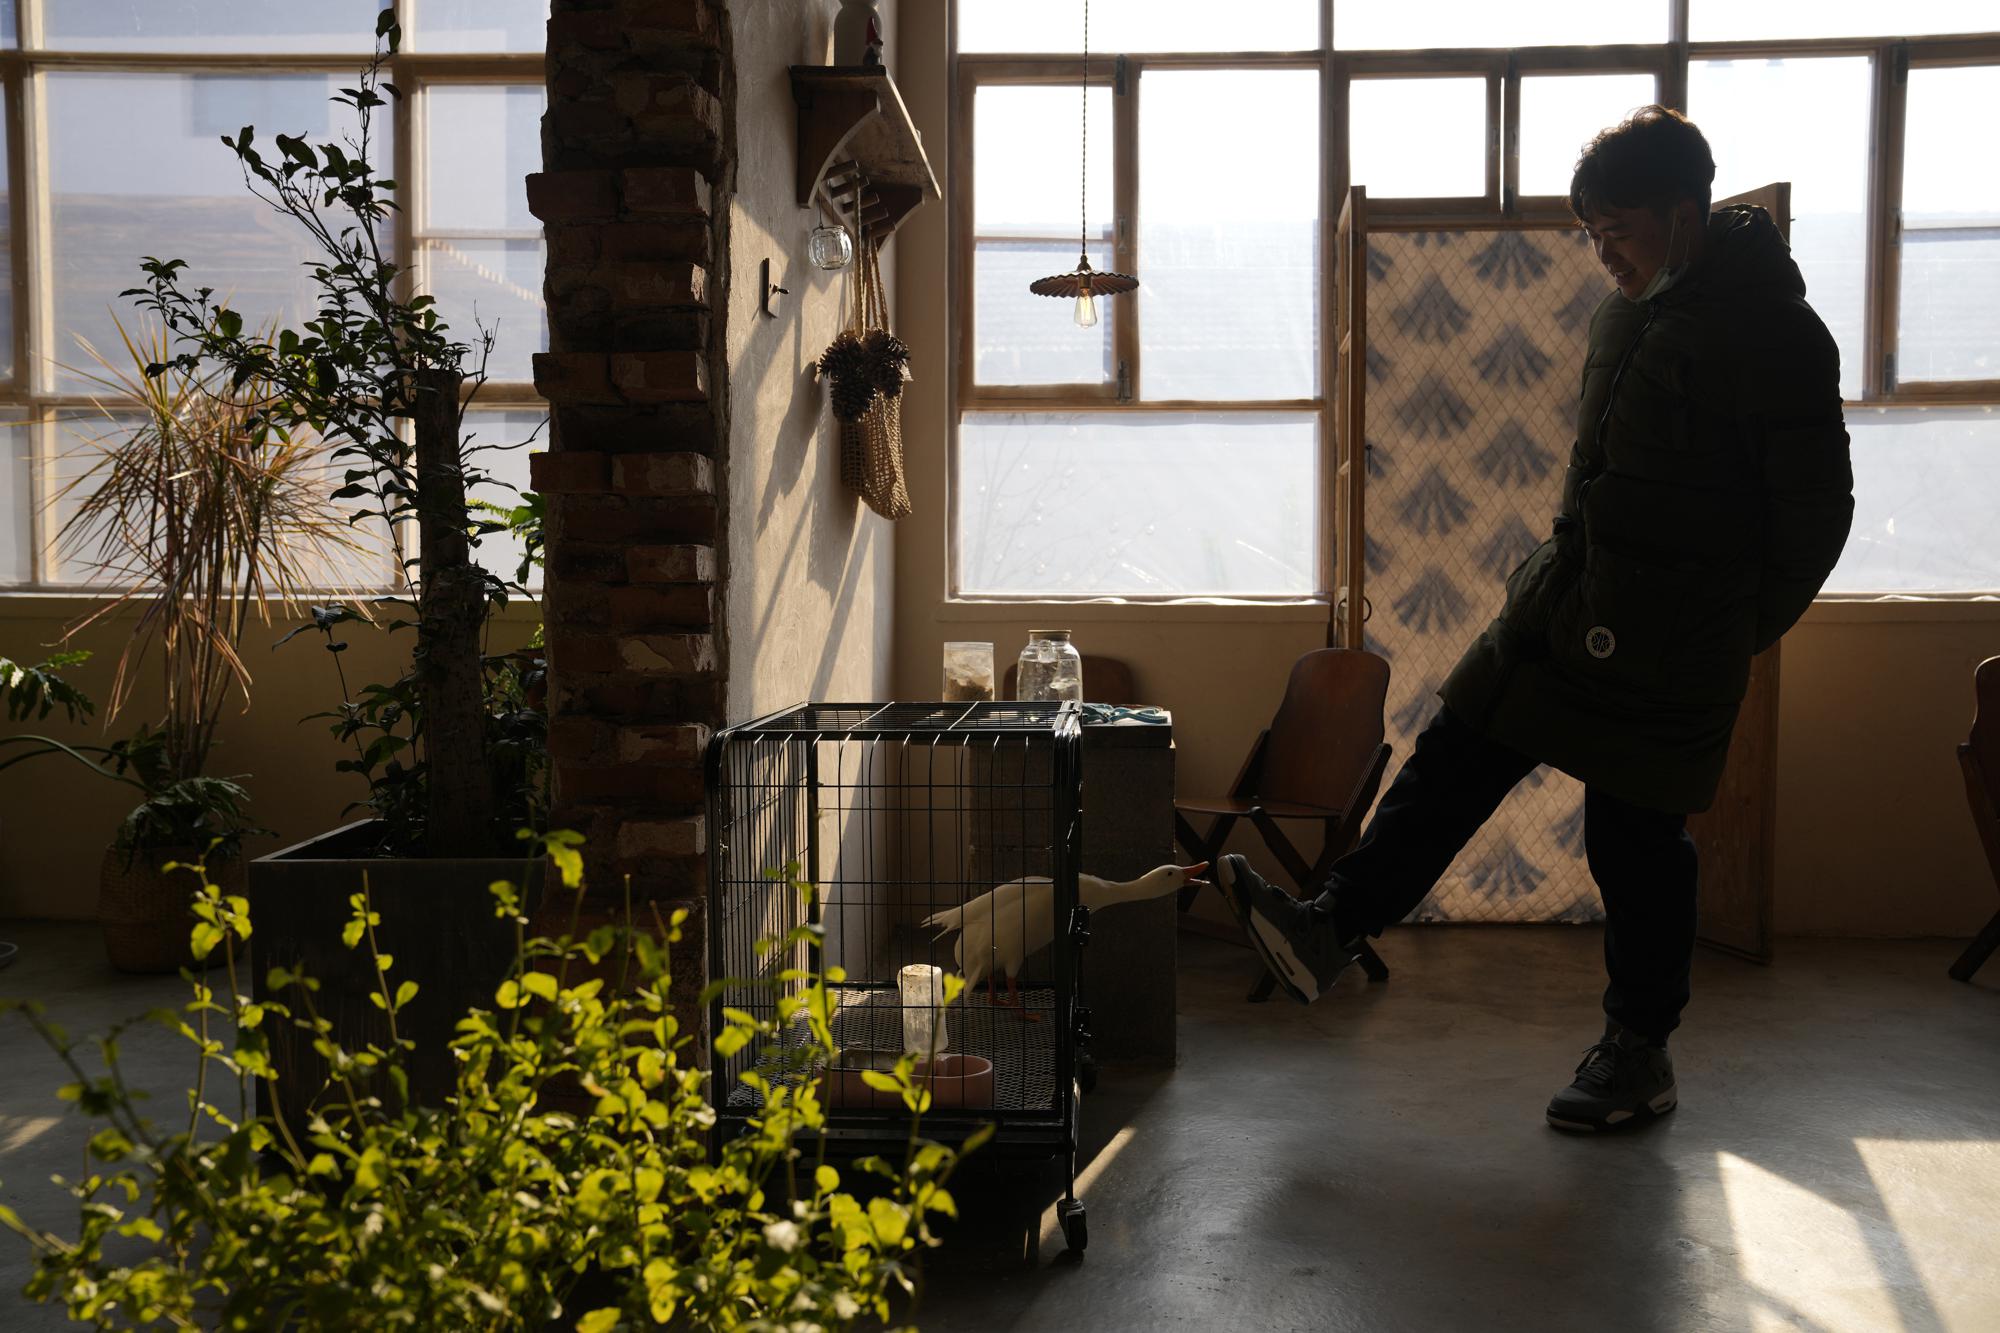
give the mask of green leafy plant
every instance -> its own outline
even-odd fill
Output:
[[[11,721],[44,721],[57,709],[62,709],[68,721],[76,723],[94,713],[96,704],[58,673],[85,663],[90,655],[86,650],[55,653],[34,666],[24,666],[0,656],[0,699],[4,699],[7,717]]]
[[[97,1123],[85,1175],[67,1185],[80,1206],[77,1235],[61,1238],[0,1207],[0,1220],[34,1247],[30,1297],[63,1303],[73,1320],[105,1328],[152,1322],[175,1328],[507,1330],[563,1326],[591,1333],[666,1325],[690,1329],[845,1329],[864,1316],[888,1321],[892,1291],[909,1289],[936,1217],[956,1215],[948,1182],[963,1153],[920,1139],[929,1097],[906,1061],[870,1082],[901,1093],[912,1120],[901,1160],[865,1160],[842,1171],[810,1150],[826,1120],[812,1071],[835,1058],[830,1024],[839,969],[789,968],[774,977],[775,1019],[732,1009],[714,1045],[725,1054],[759,1042],[771,1055],[752,1081],[764,1102],[746,1134],[713,1144],[714,1100],[690,1034],[671,1005],[667,957],[684,915],[615,927],[532,940],[514,888],[495,884],[496,911],[514,923],[520,955],[489,1010],[473,1010],[457,1026],[457,1093],[439,1108],[408,1101],[396,1019],[418,995],[374,942],[379,919],[363,882],[343,937],[371,966],[390,1041],[348,1050],[317,1008],[315,980],[275,968],[268,981],[284,1002],[255,1003],[240,972],[251,929],[246,901],[205,884],[196,903],[195,954],[222,953],[224,985],[194,981],[189,1005],[149,1017],[180,1032],[195,1049],[196,1071],[186,1121],[161,1129],[142,1117],[119,1060],[124,1025],[95,1042],[102,1070],[34,1004],[9,1002],[65,1062],[72,1080],[57,1094]],[[251,1115],[253,1082],[275,1077],[269,1051],[287,1026],[306,1032],[332,1071],[309,1124]],[[581,887],[580,837],[552,832],[542,844],[569,891]],[[805,926],[761,947],[816,956],[820,932]]]
[[[265,831],[252,824],[245,809],[250,796],[237,779],[197,775],[185,778],[175,774],[168,734],[143,723],[132,738],[105,745],[65,742],[46,735],[21,733],[0,737],[0,770],[46,755],[66,755],[101,776],[132,788],[142,799],[121,823],[113,845],[130,860],[141,849],[174,847],[211,848],[210,855],[227,860],[238,856],[244,835]],[[87,661],[89,652],[58,653],[37,666],[25,668],[0,657],[0,697],[11,720],[42,719],[61,706],[71,722],[81,721],[95,711],[93,701],[56,673]]]
[[[146,258],[147,285],[129,291],[173,332],[179,350],[148,368],[151,375],[211,362],[227,368],[231,383],[263,385],[252,435],[270,439],[307,429],[330,443],[332,461],[346,466],[333,500],[351,505],[350,522],[378,522],[386,529],[415,619],[416,638],[409,677],[387,691],[414,696],[422,724],[402,731],[395,808],[424,810],[387,840],[398,853],[451,857],[500,854],[508,822],[488,762],[487,623],[520,587],[483,570],[472,556],[480,537],[500,526],[475,514],[467,496],[480,485],[499,485],[478,464],[464,414],[485,378],[494,335],[483,328],[471,342],[456,339],[427,295],[409,295],[406,277],[391,259],[398,186],[372,165],[375,120],[401,92],[384,77],[402,35],[391,10],[377,24],[375,54],[356,80],[331,100],[352,111],[357,131],[336,143],[280,133],[263,142],[250,125],[221,140],[236,156],[249,191],[300,230],[315,253],[309,269],[319,297],[315,316],[271,334],[252,329],[208,287],[188,288],[184,260]],[[372,708],[343,687],[343,708]],[[389,773],[387,756],[373,765]]]

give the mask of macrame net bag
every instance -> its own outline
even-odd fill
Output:
[[[913,512],[905,478],[901,417],[901,389],[908,376],[909,349],[888,331],[888,318],[876,244],[864,235],[858,248],[854,306],[849,330],[841,335],[820,359],[822,374],[831,377],[833,406],[841,424],[841,481],[881,516],[895,521]]]

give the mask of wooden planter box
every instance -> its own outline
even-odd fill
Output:
[[[378,947],[393,958],[390,985],[414,980],[420,991],[399,1014],[398,1028],[417,1045],[406,1062],[412,1096],[422,1104],[440,1105],[456,1083],[450,1043],[457,1022],[471,1007],[493,1008],[494,991],[515,962],[515,936],[512,924],[495,916],[490,883],[504,879],[523,887],[523,906],[532,913],[540,894],[544,864],[540,858],[396,859],[369,856],[372,821],[361,821],[257,859],[248,868],[256,999],[286,1003],[300,1021],[297,1027],[267,1026],[273,1037],[272,1059],[280,1075],[274,1100],[270,1085],[259,1086],[259,1112],[281,1112],[295,1129],[304,1124],[327,1073],[304,1026],[305,1010],[296,987],[274,995],[266,980],[274,965],[303,972],[321,983],[312,1002],[333,1024],[333,1037],[348,1050],[390,1043],[386,1016],[369,998],[378,987],[366,941],[352,950],[342,945],[342,930],[354,912],[349,899],[366,885],[382,923],[375,928]]]

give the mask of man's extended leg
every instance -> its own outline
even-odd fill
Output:
[[[1547,1118],[1557,1129],[1598,1130],[1674,1109],[1678,1090],[1666,1042],[1687,1002],[1696,924],[1697,855],[1684,816],[1640,807],[1593,788],[1586,791],[1585,836],[1587,859],[1606,906],[1605,959],[1609,982],[1603,998],[1607,1021],[1603,1037],[1587,1051],[1572,1084],[1554,1095]]]
[[[1216,875],[1252,940],[1281,984],[1302,1003],[1318,997],[1356,953],[1350,946],[1364,933],[1374,935],[1412,911],[1509,791],[1537,765],[1535,760],[1491,741],[1447,710],[1442,710],[1418,737],[1412,752],[1381,801],[1358,846],[1334,865],[1324,892],[1308,904],[1258,877],[1242,856],[1222,857]]]

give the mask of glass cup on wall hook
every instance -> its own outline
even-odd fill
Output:
[[[846,268],[853,261],[854,253],[852,238],[843,227],[821,224],[812,229],[809,240],[809,259],[814,266],[823,270],[838,270]]]

